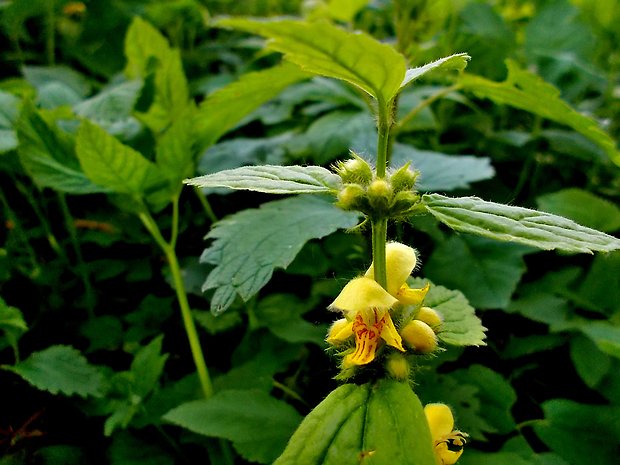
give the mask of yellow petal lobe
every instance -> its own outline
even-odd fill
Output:
[[[440,403],[432,403],[426,405],[424,408],[424,412],[427,419],[433,440],[436,441],[449,434],[453,431],[454,425],[454,421],[452,411],[447,405]]]
[[[345,312],[351,319],[359,312],[370,308],[374,308],[381,311],[385,311],[393,306],[398,300],[389,294],[374,280],[366,277],[362,277],[350,280],[337,297],[328,308],[330,310],[339,310]]]
[[[403,284],[395,295],[400,302],[404,305],[420,305],[423,301],[430,288],[430,284],[428,282],[424,288],[418,289],[409,288],[407,284]]]
[[[386,261],[387,283],[387,290],[391,295],[395,296],[412,272],[415,267],[417,259],[415,250],[404,244],[396,242],[391,242],[386,245]],[[364,276],[374,279],[374,264],[372,264]]]

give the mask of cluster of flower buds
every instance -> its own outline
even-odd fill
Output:
[[[356,154],[352,152],[352,158],[343,162],[339,162],[334,166],[334,170],[341,178],[344,185],[338,194],[338,206],[345,210],[355,210],[360,211],[372,219],[393,218],[409,214],[414,207],[418,204],[420,197],[414,188],[417,177],[419,173],[411,169],[408,162],[402,167],[388,174],[383,178],[377,178],[369,164]]]

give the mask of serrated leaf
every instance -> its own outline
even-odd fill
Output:
[[[135,16],[127,32],[125,39],[125,54],[127,58],[125,73],[130,79],[140,78],[144,79],[153,73],[155,77],[155,94],[152,103],[147,112],[138,114],[139,118],[154,132],[159,133],[181,117],[189,104],[189,93],[187,81],[184,73],[179,50],[172,49],[163,35],[147,22],[139,17]]]
[[[398,92],[405,76],[406,67],[404,57],[395,51],[393,47],[379,42],[367,34],[359,32],[354,33],[346,31],[326,22],[307,22],[292,20],[269,20],[265,21],[239,18],[221,19],[218,24],[225,27],[229,27],[264,36],[271,39],[268,44],[269,48],[284,53],[286,59],[298,65],[303,69],[318,75],[340,79],[355,85],[382,102],[389,102]]]
[[[289,442],[283,454],[275,461],[273,465],[358,465],[363,462],[379,465],[427,465],[435,463],[430,432],[420,401],[407,384],[384,379],[373,385],[369,384],[360,385],[346,384],[331,392],[304,420]]]
[[[494,241],[478,236],[459,236],[455,235],[446,241],[439,244],[425,265],[424,269],[427,276],[434,281],[463,292],[471,303],[477,308],[485,309],[490,308],[506,308],[526,268],[522,257],[528,250],[525,246]]]
[[[0,297],[0,329],[5,330],[16,330],[22,332],[28,331],[27,325],[20,310],[14,307],[6,305],[5,301]]]
[[[192,145],[192,132],[191,121],[192,111],[187,111],[185,115],[174,122],[159,139],[156,150],[156,163],[163,174],[170,182],[172,189],[180,189],[182,180],[187,177],[195,174],[194,151]]]
[[[292,64],[284,63],[265,70],[245,74],[238,80],[216,91],[208,97],[201,105],[193,120],[193,131],[200,150],[204,150],[216,142],[221,136],[241,122],[246,116],[277,95],[287,87],[302,80],[306,79],[311,76]]]
[[[132,393],[143,398],[155,388],[163,372],[164,366],[169,355],[165,354],[161,355],[163,336],[161,335],[152,340],[149,344],[141,348],[135,356],[130,368],[130,372],[133,376]]]
[[[246,301],[259,291],[270,279],[274,269],[287,267],[308,240],[323,237],[341,228],[349,228],[355,225],[358,218],[357,214],[340,210],[320,197],[299,196],[266,203],[259,209],[248,209],[224,219],[216,224],[206,237],[215,240],[204,252],[200,261],[216,265],[207,278],[202,290],[215,289],[215,293],[211,300],[211,309],[215,312],[222,312],[231,305],[237,294]]]
[[[474,346],[487,345],[484,341],[486,328],[482,326],[480,319],[475,314],[475,309],[469,303],[463,294],[457,290],[451,290],[441,286],[431,284],[430,289],[424,301],[424,305],[432,308],[438,311],[443,319],[438,338],[446,344],[461,346],[474,345]],[[411,278],[407,281],[415,288],[421,288],[429,281],[420,278]]]
[[[247,166],[190,179],[183,181],[187,184],[203,188],[208,187],[223,187],[277,194],[326,193],[332,193],[338,190],[342,185],[341,178],[327,169],[317,166],[295,166],[261,165],[259,166]]]
[[[439,59],[422,66],[408,69],[405,74],[403,81],[400,86],[402,89],[410,83],[418,79],[422,76],[431,72],[443,70],[456,70],[460,71],[464,70],[468,62],[472,58],[466,53],[460,53]]]
[[[89,179],[93,182],[116,193],[142,195],[151,187],[158,182],[159,174],[155,165],[130,147],[125,145],[99,127],[84,119],[80,127],[76,142],[76,151],[82,167]]]
[[[86,358],[78,351],[71,346],[56,345],[39,352],[32,353],[29,358],[11,367],[3,367],[17,374],[34,386],[39,389],[48,391],[54,394],[61,393],[69,396],[74,394],[84,397],[90,396],[101,397],[104,389],[104,377],[98,368],[89,364]]]
[[[451,191],[457,189],[470,188],[470,183],[491,178],[496,174],[489,158],[466,155],[451,155],[425,150],[419,150],[411,146],[395,143],[391,165],[397,168],[410,161],[413,168],[420,171],[420,176],[415,188],[424,191]]]
[[[449,198],[438,194],[428,194],[423,196],[423,201],[428,211],[436,218],[453,229],[490,238],[495,240],[510,241],[547,250],[560,250],[568,252],[580,252],[591,253],[595,251],[609,252],[620,248],[620,240],[604,233],[580,225],[565,218],[534,210],[490,202],[474,197]]]
[[[109,191],[105,187],[94,184],[84,173],[74,152],[74,143],[70,137],[55,127],[50,126],[31,105],[25,104],[16,126],[19,143],[18,152],[22,165],[38,186],[52,188],[61,192],[76,194],[83,194],[103,192]]]
[[[211,399],[190,402],[183,404],[164,415],[163,419],[202,435],[227,439],[231,441],[239,453],[248,460],[266,464],[271,463],[283,450],[287,440],[302,419],[295,409],[286,403],[276,399],[261,391],[245,390],[227,390],[216,393]]]
[[[539,196],[536,200],[538,207],[542,210],[569,218],[585,226],[605,232],[613,232],[620,229],[620,208],[613,203],[584,190],[576,188],[570,188]]]
[[[587,405],[564,399],[554,399],[541,404],[546,417],[543,421],[534,423],[534,430],[543,442],[552,450],[572,464],[588,463],[605,464],[611,464],[617,462],[620,439],[620,408],[616,406],[602,405]]]
[[[492,99],[495,103],[508,105],[521,109],[570,127],[603,148],[609,157],[615,164],[620,165],[620,154],[613,139],[601,129],[595,120],[576,111],[561,99],[559,90],[536,75],[520,68],[514,61],[507,60],[508,76],[505,82],[496,82],[475,75],[464,74],[460,80],[460,85],[464,90],[473,92],[477,97]]]

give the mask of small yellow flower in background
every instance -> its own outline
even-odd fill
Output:
[[[431,433],[436,459],[438,465],[452,465],[456,463],[460,457],[463,451],[463,447],[466,443],[467,434],[454,429],[454,420],[451,409],[446,405],[439,403],[434,403],[425,405],[424,412],[428,422]]]
[[[407,305],[420,305],[429,289],[428,285],[422,289],[410,289],[405,282],[416,266],[416,254],[414,249],[403,244],[393,242],[386,245],[387,290],[382,288],[374,279],[374,265],[370,266],[364,276],[350,280],[328,309],[343,312],[346,318],[335,322],[329,331],[327,342],[336,345],[345,341],[354,334],[356,347],[354,352],[346,356],[343,362],[344,367],[369,364],[374,359],[381,340],[403,352],[402,339],[395,327],[389,311],[398,302]]]

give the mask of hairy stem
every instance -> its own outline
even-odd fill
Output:
[[[391,117],[390,112],[391,102],[389,104],[381,99],[378,100],[378,119],[377,123],[378,131],[378,137],[376,169],[376,174],[378,178],[384,178],[386,173],[390,128],[391,124],[390,121]]]
[[[375,281],[387,290],[386,252],[387,228],[387,218],[383,218],[381,219],[371,221],[372,229],[372,249],[373,257],[374,277]]]

